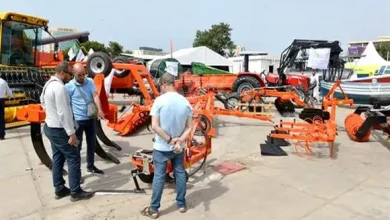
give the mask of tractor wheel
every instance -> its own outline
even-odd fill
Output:
[[[240,76],[242,77],[238,77],[233,84],[232,88],[233,92],[237,92],[241,95],[242,91],[250,90],[255,88],[259,88],[261,87],[260,83],[255,77],[251,76]]]
[[[115,76],[119,78],[124,78],[130,74],[130,70],[116,70],[114,73]],[[119,57],[115,57],[112,61],[114,63],[130,63],[130,61],[127,57],[123,56],[117,56]]]
[[[95,52],[89,56],[87,62],[87,71],[88,75],[92,78],[97,74],[104,74],[105,77],[109,75],[111,73],[112,67],[112,63],[111,59],[106,53],[100,52]]]
[[[226,100],[226,104],[224,105],[225,109],[233,109],[241,102],[240,95],[237,93],[232,93],[227,95],[225,96],[227,96]]]

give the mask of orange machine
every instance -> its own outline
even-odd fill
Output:
[[[275,130],[271,131],[271,132],[266,143],[261,145],[262,153],[266,155],[287,155],[279,146],[284,146],[289,144],[283,140],[289,139],[298,141],[295,145],[295,149],[298,155],[301,156],[298,150],[298,147],[303,147],[308,155],[313,155],[311,148],[311,144],[315,142],[327,142],[330,146],[330,157],[334,157],[334,143],[337,132],[337,126],[335,121],[336,117],[336,105],[342,105],[349,104],[352,109],[353,105],[353,100],[348,98],[340,86],[340,81],[338,81],[324,98],[323,102],[322,109],[318,109],[308,108],[303,110],[299,117],[306,122],[296,122],[296,119],[292,122],[285,122],[281,120],[279,126],[275,126]],[[334,91],[338,86],[344,95],[344,99],[340,100],[333,98]],[[331,110],[326,114],[325,114],[330,106]]]

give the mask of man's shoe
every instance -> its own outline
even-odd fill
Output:
[[[59,192],[56,192],[55,195],[55,199],[57,200],[67,196],[70,195],[70,189],[66,187],[64,189]]]
[[[83,190],[79,190],[81,191],[77,194],[71,195],[70,201],[71,200],[73,202],[80,200],[86,200],[91,198],[95,195],[94,194],[93,192],[87,192]]]
[[[101,170],[95,167],[91,168],[93,169],[87,169],[87,172],[92,173],[100,174],[104,174],[105,173]]]
[[[182,207],[180,207],[179,210],[181,213],[185,213],[187,210],[186,206]]]
[[[0,140],[5,140],[5,137],[0,137]]]

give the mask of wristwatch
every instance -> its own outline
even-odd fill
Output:
[[[170,136],[169,140],[166,142],[169,143],[172,141],[172,137]]]

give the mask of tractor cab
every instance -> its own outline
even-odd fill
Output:
[[[34,66],[36,58],[36,52],[38,48],[37,42],[42,38],[42,32],[43,28],[47,27],[48,20],[36,17],[10,12],[4,12],[0,14],[0,37],[1,41],[0,48],[0,65],[7,66]]]

